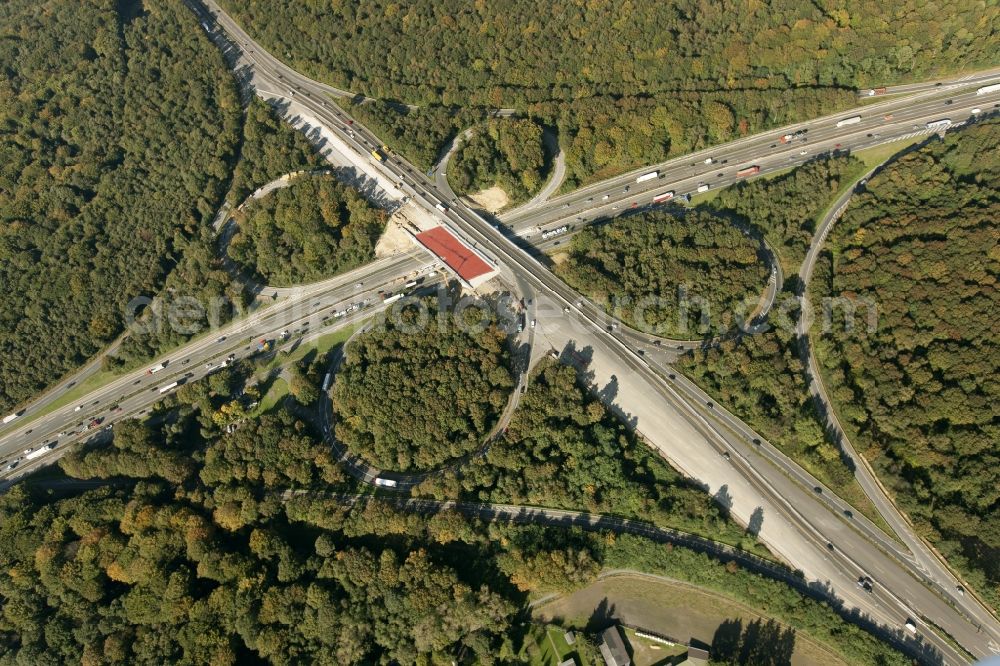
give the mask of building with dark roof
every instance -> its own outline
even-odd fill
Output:
[[[602,632],[600,636],[600,651],[606,666],[631,666],[631,660],[623,638],[616,624]]]

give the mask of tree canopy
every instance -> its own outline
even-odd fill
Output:
[[[121,663],[428,664],[462,659],[481,664],[518,663],[518,645],[524,632],[523,611],[532,595],[572,590],[591,583],[602,569],[631,568],[666,575],[726,594],[817,638],[853,664],[897,664],[902,657],[828,608],[784,585],[705,555],[625,534],[587,533],[577,528],[485,522],[448,509],[419,514],[357,491],[310,426],[281,407],[256,419],[218,420],[237,401],[250,369],[240,363],[177,390],[145,424],[129,420],[116,425],[111,445],[83,447],[60,459],[68,478],[28,480],[0,496],[0,660],[36,664],[117,662]],[[562,423],[579,420],[583,438],[596,428],[619,429],[575,389],[571,370],[550,366],[526,406],[545,410],[547,425],[532,413],[513,423],[517,441],[540,452]],[[534,455],[524,459],[524,479],[535,478],[526,468],[545,464]],[[583,464],[574,479],[585,480],[584,467],[598,470],[596,457]],[[601,491],[601,501],[617,501],[620,491]],[[650,467],[661,489],[668,477]],[[724,525],[711,520],[701,526],[710,532]],[[521,465],[504,463],[505,475]]]
[[[320,156],[304,134],[294,129],[277,116],[276,110],[258,97],[253,97],[246,111],[239,157],[233,172],[232,180],[227,199],[231,205],[239,205],[258,187],[264,185],[285,174],[304,169],[328,167],[329,163]]]
[[[508,401],[514,383],[506,338],[489,306],[471,308],[460,313],[439,310],[433,298],[418,302],[429,316],[421,317],[418,306],[410,305],[398,311],[398,316],[357,336],[347,346],[346,356],[333,384],[336,438],[350,451],[383,470],[429,469],[480,448]]]
[[[687,212],[675,208],[670,211],[655,210],[616,218],[605,224],[585,228],[572,239],[567,259],[556,266],[556,272],[572,287],[585,294],[635,328],[668,337],[695,338],[717,331],[723,331],[745,320],[754,310],[756,297],[763,291],[768,272],[758,253],[757,245],[723,218],[699,210]]]
[[[364,95],[410,104],[492,108],[515,107],[560,129],[570,184],[608,175],[749,133],[818,116],[856,103],[855,90],[997,64],[999,9],[971,0],[952,2],[945,17],[933,3],[905,0],[888,8],[859,0],[833,5],[785,0],[763,4],[677,0],[666,3],[583,3],[561,0],[547,4],[543,21],[534,2],[518,0],[503,3],[421,0],[403,5],[385,0],[367,3],[287,3],[280,0],[223,0],[221,4],[264,46],[303,73]],[[424,148],[434,154],[443,142]]]
[[[542,128],[533,121],[526,119],[497,119],[474,129],[471,138],[463,142],[449,164],[449,179],[459,192],[469,194],[495,186],[502,188],[513,203],[525,201],[544,185],[543,173],[545,166],[545,154],[542,138]]]
[[[297,177],[288,187],[280,188],[251,203],[235,216],[239,229],[230,241],[227,252],[233,260],[250,268],[268,285],[290,285],[313,281],[355,268],[373,259],[375,243],[384,229],[386,218],[384,212],[373,207],[357,191],[338,182],[333,175],[309,176]]]
[[[811,160],[803,165],[775,178],[745,180],[722,190],[707,205],[724,213],[735,213],[761,231],[778,254],[785,275],[790,277],[797,273],[812,240],[817,223],[840,190],[860,177],[866,170],[864,163],[850,155],[833,155]]]
[[[849,308],[834,308],[830,331],[820,329],[822,316],[813,332],[831,397],[858,450],[871,461],[894,496],[918,526],[996,605],[1000,605],[1000,453],[996,446],[999,437],[997,405],[1000,400],[1000,340],[996,326],[1000,303],[1000,228],[1000,121],[991,120],[954,132],[898,159],[868,181],[865,192],[857,195],[830,235],[830,251],[818,266],[813,304],[827,295],[860,303],[850,327]],[[872,332],[867,325],[867,302],[877,307],[877,327]]]
[[[766,551],[725,516],[723,510],[700,488],[689,482],[646,444],[638,439],[620,420],[579,384],[575,368],[545,359],[535,371],[504,436],[492,444],[484,456],[473,459],[453,473],[431,476],[416,491],[443,499],[459,494],[473,500],[557,507],[643,519],[664,526],[702,534],[752,550]]]
[[[208,41],[190,10],[178,0],[145,5],[143,12],[132,12],[131,5],[102,0],[69,3],[15,0],[0,7],[0,24],[8,27],[0,44],[0,61],[6,64],[0,112],[0,285],[0,410],[24,400],[92,355],[122,331],[129,300],[157,292],[187,247],[205,245],[202,231],[223,196],[238,140],[240,109],[235,86],[217,49]]]

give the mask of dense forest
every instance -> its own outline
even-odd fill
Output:
[[[333,175],[297,177],[289,186],[274,190],[235,214],[238,230],[230,241],[227,252],[234,261],[250,268],[266,285],[285,286],[314,281],[357,267],[373,259],[375,243],[385,227],[386,217],[384,212],[373,207],[355,190],[338,182]]]
[[[864,165],[854,157],[840,155],[811,161],[778,177],[744,182],[724,190],[706,205],[718,214],[759,229],[779,256],[785,276],[784,289],[771,313],[768,331],[727,341],[715,347],[694,351],[678,360],[678,368],[792,459],[864,513],[874,517],[873,509],[854,479],[852,471],[844,464],[839,449],[826,437],[824,425],[807,390],[803,368],[793,331],[798,309],[794,304],[795,279],[817,222],[839,191],[863,173]]]
[[[0,41],[0,60],[6,64],[0,111],[0,285],[0,412],[27,398],[99,350],[122,330],[127,302],[137,296],[154,294],[187,246],[205,244],[201,230],[223,198],[238,141],[241,112],[235,86],[220,55],[199,29],[196,19],[180,0],[145,5],[145,12],[118,14],[119,3],[103,0],[69,3],[15,0],[0,7],[0,25],[13,26]]]
[[[250,304],[250,295],[221,263],[216,231],[206,224],[199,230],[198,237],[189,241],[178,240],[181,257],[166,279],[164,286],[151,306],[145,310],[115,353],[104,357],[104,367],[116,369],[135,367],[183,343],[206,328],[220,326]],[[319,167],[325,164],[303,135],[281,121],[273,108],[254,97],[246,110],[239,153],[226,201],[238,205],[255,189],[288,172]],[[189,303],[191,298],[204,307],[199,309],[180,306],[185,313],[183,328],[167,324],[166,317],[174,305]]]
[[[542,21],[535,3],[522,0],[500,3],[419,0],[404,6],[386,1],[329,5],[298,3],[291,7],[280,0],[222,0],[221,4],[269,50],[303,73],[364,95],[414,104],[492,108],[515,107],[560,128],[570,183],[620,171],[701,146],[852,105],[855,89],[998,63],[1000,9],[969,0],[952,2],[945,17],[934,4],[905,0],[887,8],[855,0],[835,5],[791,0],[749,5],[731,0],[710,5],[690,0],[661,3],[579,3],[561,0],[548,5]]]
[[[471,138],[464,140],[449,164],[449,180],[458,193],[470,194],[495,186],[502,188],[513,204],[528,200],[544,183],[545,154],[541,126],[528,119],[496,119],[474,129]]]
[[[803,366],[792,330],[785,326],[775,326],[773,330],[723,342],[717,346],[692,352],[678,360],[677,368],[776,447],[858,509],[872,516],[870,505],[854,479],[853,472],[843,462],[838,448],[826,436],[823,422],[807,389]]]
[[[841,189],[857,180],[865,172],[866,166],[855,157],[847,155],[835,155],[812,160],[786,174],[773,178],[744,181],[723,189],[708,205],[724,214],[735,214],[761,231],[778,254],[786,279],[793,277],[798,271],[810,244],[818,221]]]
[[[253,97],[246,110],[240,154],[234,170],[227,200],[231,205],[239,205],[257,188],[287,173],[303,169],[330,167],[329,163],[321,157],[303,133],[295,130],[277,116],[276,111],[258,97]]]
[[[831,399],[859,451],[870,460],[893,495],[923,532],[999,607],[1000,603],[1000,424],[1000,339],[997,332],[1000,267],[1000,120],[972,125],[905,155],[868,181],[865,192],[857,195],[829,237],[831,251],[817,269],[814,300],[829,295],[873,300],[878,310],[877,330],[868,331],[863,307],[849,329],[842,310],[835,310],[831,331],[813,330]]]
[[[616,218],[606,224],[585,228],[571,240],[568,259],[557,264],[555,271],[572,287],[585,294],[633,327],[662,336],[692,339],[731,328],[751,314],[765,285],[768,272],[758,253],[757,245],[726,219],[700,210],[693,211],[671,208],[669,212],[657,210]]]
[[[816,638],[853,664],[901,664],[903,657],[822,605],[779,583],[684,548],[659,545],[639,537],[550,527],[485,523],[448,510],[424,515],[406,512],[373,498],[359,500],[328,449],[313,436],[311,426],[280,408],[255,421],[218,419],[240,396],[249,369],[238,365],[182,388],[163,405],[150,423],[118,423],[112,445],[78,450],[61,460],[69,479],[21,483],[0,498],[0,659],[28,663],[273,663],[278,664],[445,663],[454,659],[483,664],[517,664],[527,628],[522,611],[532,595],[569,591],[592,582],[602,569],[638,569],[687,581],[727,595]],[[581,394],[563,389],[561,410],[572,419],[584,405]],[[569,376],[552,369],[554,386]],[[103,479],[107,485],[92,489],[90,482]],[[227,435],[223,424],[239,426]]]
[[[514,384],[506,336],[497,323],[496,316],[474,307],[461,314],[439,311],[434,299],[424,299],[426,318],[415,305],[408,305],[381,325],[356,337],[347,347],[346,356],[334,382],[333,399],[336,437],[348,450],[379,468],[399,471],[431,468],[480,448],[507,403]]]
[[[694,533],[712,535],[713,539],[741,546],[747,550],[762,549],[739,526],[727,520],[723,510],[700,488],[687,481],[578,383],[576,369],[547,359],[536,369],[503,438],[492,445],[484,456],[475,458],[456,472],[430,477],[416,491],[440,499],[461,496],[480,501],[540,505],[636,518]]]
[[[449,139],[457,133],[483,120],[485,112],[444,106],[438,104],[418,107],[410,107],[374,99],[337,101],[346,111],[361,122],[422,170],[429,170],[441,156],[441,151]]]

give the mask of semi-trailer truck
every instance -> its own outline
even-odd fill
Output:
[[[749,176],[758,174],[761,170],[759,166],[755,165],[738,170],[735,175],[738,178],[748,177]]]
[[[639,176],[636,180],[637,183],[642,183],[654,179],[658,177],[658,171],[653,171]]]
[[[13,421],[19,417],[23,412],[16,412],[5,416],[2,420],[2,424],[7,424]]]
[[[945,128],[951,125],[953,123],[949,118],[945,118],[930,122],[926,124],[927,129],[940,129]]]
[[[863,118],[859,115],[840,120],[836,123],[836,127],[838,128],[859,123]]]
[[[178,387],[179,383],[175,381],[159,389],[159,394],[164,394]]]
[[[674,191],[669,191],[654,196],[652,200],[653,203],[661,203],[669,200],[674,197]]]
[[[546,240],[552,237],[560,235],[566,233],[569,229],[568,225],[564,225],[555,229],[547,230],[542,232],[542,239]]]
[[[37,449],[28,453],[23,457],[27,460],[32,460],[37,458],[47,453],[56,447],[57,443],[53,442],[42,446]]]
[[[978,88],[976,94],[979,95],[983,95],[988,94],[994,92],[1000,91],[1000,84],[992,84]]]

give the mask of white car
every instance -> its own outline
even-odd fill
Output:
[[[531,328],[535,328],[536,324],[536,320],[533,319],[531,322]]]
[[[83,405],[78,405],[78,406],[74,408],[74,412],[77,412],[82,410],[83,409]]]
[[[981,108],[980,108],[976,107],[978,108],[973,108],[970,113],[974,115],[980,114],[982,112]]]
[[[713,162],[713,158],[709,157],[704,160],[704,164],[712,164]]]
[[[697,188],[697,192],[700,193],[706,192],[710,189],[710,185],[709,184],[701,183]]]
[[[608,200],[609,198],[609,194],[608,196],[607,194],[602,196],[602,200]]]

